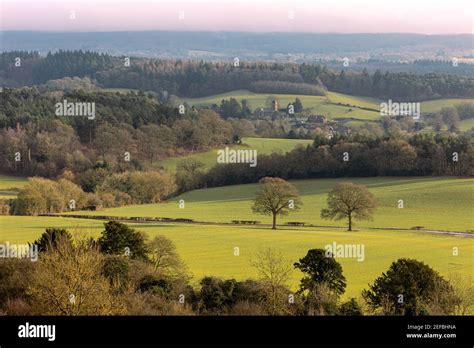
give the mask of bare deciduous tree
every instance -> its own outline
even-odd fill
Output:
[[[348,219],[348,231],[352,231],[352,219],[367,220],[371,219],[377,204],[375,197],[369,192],[366,186],[356,184],[349,182],[343,182],[336,185],[334,189],[328,193],[327,203],[329,208],[321,210],[321,218],[326,219],[340,220],[344,219]]]
[[[64,239],[58,241],[55,248],[42,253],[33,273],[27,291],[31,301],[33,310],[42,315],[117,315],[124,314],[125,310],[113,294],[113,289],[108,280],[102,273],[104,259],[97,248],[85,242],[80,242],[76,246]]]
[[[266,301],[270,313],[274,315],[282,313],[285,307],[285,302],[288,295],[287,284],[293,268],[291,263],[284,258],[281,252],[269,248],[259,250],[256,254],[255,258],[251,261],[251,265],[256,268],[260,279],[266,286],[268,295]]]
[[[280,178],[265,177],[259,181],[259,187],[252,208],[253,213],[258,213],[266,215],[272,215],[272,229],[276,229],[276,219],[277,215],[286,215],[291,211],[300,209],[302,204],[298,192],[294,186],[288,182]]]

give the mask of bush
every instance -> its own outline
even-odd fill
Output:
[[[326,251],[323,249],[312,249],[308,251],[307,255],[293,265],[307,276],[301,279],[300,292],[307,290],[311,291],[315,286],[324,285],[331,291],[338,295],[345,293],[346,284],[346,280],[343,274],[341,265],[336,261],[334,257],[326,256]]]
[[[70,201],[74,200],[75,207],[72,210],[78,210],[83,208],[86,202],[86,196],[79,186],[65,179],[61,179],[57,182],[52,180],[34,177],[30,181],[19,193],[16,201],[15,212],[19,215],[35,215],[47,213],[59,213],[64,211],[71,210]]]
[[[9,215],[11,212],[11,204],[9,200],[0,200],[0,215]]]
[[[173,290],[173,286],[171,282],[165,279],[152,275],[147,275],[141,279],[138,287],[139,291],[144,292],[150,292],[155,294],[159,294],[161,297],[169,299],[171,294]]]
[[[27,293],[35,314],[48,315],[119,315],[125,313],[124,307],[120,304],[108,279],[102,273],[105,260],[96,247],[92,246],[88,243],[79,243],[76,247],[63,240],[59,241],[56,247],[42,254],[35,268],[28,286]]]
[[[388,271],[376,279],[373,284],[369,286],[369,290],[364,290],[362,294],[371,308],[380,311],[385,314],[396,315],[425,315],[429,314],[448,315],[453,313],[459,301],[451,284],[430,267],[422,262],[415,260],[402,258],[392,263]]]
[[[115,196],[115,204],[119,205],[134,204],[153,203],[159,202],[169,197],[176,189],[173,176],[164,172],[124,172],[126,173],[114,174],[105,180],[99,191],[102,192],[113,193]]]
[[[146,238],[142,233],[131,228],[124,224],[114,221],[110,221],[104,224],[105,229],[98,241],[100,249],[103,253],[110,254],[130,256],[132,258],[148,259],[147,255],[148,251],[146,244]]]
[[[59,242],[63,241],[68,243],[72,245],[72,236],[67,230],[63,229],[51,228],[47,228],[45,232],[41,236],[41,237],[34,242],[33,241],[33,245],[37,245],[39,252],[44,252],[56,248]]]
[[[0,258],[0,308],[5,308],[8,304],[9,301],[14,301],[18,299],[26,299],[26,291],[31,275],[33,271],[34,265],[29,259],[7,258]],[[6,314],[10,314],[8,310]]]
[[[130,279],[129,274],[130,270],[130,266],[126,259],[122,256],[107,255],[104,259],[103,271],[103,275],[108,278],[111,284],[117,283],[122,289]]]
[[[338,314],[344,316],[358,316],[363,315],[363,313],[362,309],[354,298],[351,298],[350,300],[341,304],[339,308]]]
[[[199,298],[199,310],[205,313],[216,313],[225,314],[236,301],[234,292],[237,282],[235,279],[228,280],[224,280],[214,277],[204,277],[200,282],[201,288],[198,296]]]
[[[306,315],[338,315],[338,308],[337,304],[339,296],[330,288],[327,283],[320,283],[318,284],[313,284],[311,288],[308,289],[308,292],[304,298],[304,306]]]

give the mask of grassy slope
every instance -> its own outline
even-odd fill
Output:
[[[357,297],[364,288],[389,267],[390,263],[400,257],[415,258],[425,262],[445,276],[458,272],[465,278],[472,275],[472,256],[474,244],[472,239],[455,237],[430,235],[403,231],[362,231],[350,233],[345,231],[325,229],[282,229],[275,231],[266,228],[233,226],[153,224],[131,224],[131,226],[143,231],[150,237],[160,234],[166,236],[174,241],[180,254],[194,275],[193,282],[197,282],[202,276],[211,275],[230,278],[243,279],[257,276],[255,270],[250,266],[250,262],[259,248],[270,247],[281,251],[290,264],[297,261],[311,248],[322,248],[329,243],[365,244],[365,262],[359,262],[355,259],[337,259],[342,265],[348,284],[346,296]],[[31,242],[38,238],[46,227],[58,227],[67,228],[77,235],[97,237],[104,226],[102,221],[44,217],[34,217],[0,216],[0,242],[20,243]],[[290,280],[292,288],[296,290],[301,274],[294,270]],[[240,247],[240,256],[233,256],[234,247]],[[457,247],[460,251],[458,256],[452,256],[453,247]]]
[[[305,108],[311,108],[313,113],[327,115],[331,118],[353,118],[363,120],[377,120],[380,116],[379,112],[364,110],[353,108],[349,112],[349,107],[334,105],[338,103],[354,105],[365,108],[380,109],[381,100],[366,97],[352,96],[328,91],[327,96],[305,96],[282,94],[275,94],[255,93],[244,90],[237,90],[231,92],[200,98],[183,98],[182,100],[191,105],[201,106],[213,104],[220,104],[221,100],[233,97],[240,101],[243,99],[248,99],[251,108],[264,107],[267,99],[271,95],[277,97],[280,102],[280,107],[285,107],[297,97],[301,99]],[[422,113],[432,113],[438,111],[443,107],[450,106],[454,106],[461,103],[470,102],[474,102],[474,99],[441,99],[422,102],[420,107]]]
[[[281,139],[259,138],[243,138],[243,146],[233,146],[236,150],[237,148],[257,150],[258,155],[269,154],[275,152],[280,152],[285,153],[290,151],[299,145],[308,145],[312,143],[312,140],[296,139]],[[183,160],[191,158],[204,163],[208,169],[217,164],[217,149],[181,157],[173,157],[159,162],[158,165],[162,166],[171,171],[175,171],[178,163]]]
[[[470,119],[462,120],[460,123],[460,129],[463,131],[467,131],[474,127],[474,118]]]
[[[247,99],[252,109],[259,107],[265,107],[266,100],[270,96],[276,96],[280,102],[280,107],[286,107],[287,104],[294,101],[296,97],[301,98],[304,108],[310,108],[313,113],[327,115],[331,118],[352,118],[360,120],[375,120],[380,117],[380,113],[373,111],[356,109],[344,106],[334,105],[338,103],[353,105],[366,108],[376,109],[380,109],[381,100],[374,98],[354,96],[328,91],[326,96],[306,96],[287,94],[254,93],[247,90],[238,90],[229,92],[205,97],[195,98],[181,98],[178,103],[185,102],[191,105],[202,106],[207,106],[213,104],[220,105],[222,99],[227,99],[233,97],[240,101],[243,99]],[[474,103],[474,99],[452,99],[440,99],[421,102],[420,108],[422,113],[432,113],[440,111],[443,107],[454,106],[465,102]],[[468,120],[462,122],[461,126],[462,130],[468,130],[474,126],[474,121]],[[106,91],[127,93],[129,91],[139,91],[119,88],[107,88]]]
[[[0,175],[0,190],[5,190],[9,189],[20,188],[24,186],[28,182],[27,178],[10,176]]]
[[[397,258],[408,257],[423,261],[447,277],[454,273],[459,273],[466,279],[473,274],[472,255],[474,251],[474,240],[470,238],[434,235],[417,232],[384,230],[366,230],[364,226],[397,227],[410,227],[416,225],[423,225],[428,228],[442,228],[454,230],[472,229],[472,215],[474,179],[438,178],[373,178],[350,180],[367,184],[378,199],[380,207],[373,222],[359,223],[356,232],[347,232],[343,229],[333,228],[281,228],[276,231],[260,226],[161,224],[130,224],[152,236],[159,234],[167,236],[175,242],[179,252],[193,273],[195,282],[205,275],[242,279],[256,276],[255,270],[249,264],[258,248],[269,247],[282,251],[289,263],[295,262],[311,248],[321,248],[333,242],[340,244],[363,244],[365,248],[365,262],[359,262],[354,259],[340,259],[348,284],[346,296],[356,296]],[[96,212],[100,214],[139,216],[191,217],[197,220],[218,221],[229,221],[233,219],[256,219],[269,223],[270,218],[253,215],[250,211],[250,201],[255,191],[255,185],[240,185],[189,192],[167,203],[119,208]],[[104,221],[43,217],[0,216],[0,242],[21,243],[32,242],[48,227],[66,228],[82,235],[97,237],[102,229]],[[292,215],[286,220],[338,225],[343,223],[320,222],[319,209],[325,205],[326,193],[339,179],[294,181],[301,194],[305,204],[301,212]],[[295,291],[302,274],[294,270],[291,279],[291,286]],[[400,197],[405,200],[405,209],[396,209],[397,201]],[[176,200],[185,199],[186,209],[179,209]],[[233,256],[234,247],[239,247],[241,256]],[[459,249],[459,255],[454,257],[452,251],[455,246]]]
[[[28,182],[27,178],[10,176],[0,175],[0,199],[7,198],[15,198],[17,189],[21,189]]]
[[[316,114],[323,114],[333,118],[352,118],[372,120],[379,118],[379,113],[372,111],[362,110],[355,108],[350,111],[351,108],[332,104],[333,103],[338,103],[356,105],[363,107],[378,109],[380,102],[372,98],[356,97],[332,92],[328,92],[327,96],[310,96],[286,94],[275,94],[255,93],[244,90],[235,91],[201,98],[184,98],[181,100],[191,105],[202,106],[214,104],[220,104],[222,99],[226,99],[233,97],[240,101],[244,99],[248,100],[250,107],[253,109],[260,107],[265,107],[266,101],[269,96],[274,96],[279,100],[281,109],[289,103],[294,101],[296,97],[301,99],[304,108],[311,108],[312,112]]]
[[[432,113],[436,112],[440,110],[444,107],[451,106],[455,106],[460,104],[469,102],[470,103],[474,103],[474,99],[441,99],[437,100],[433,100],[422,102],[420,106],[421,113]]]
[[[286,221],[299,221],[326,226],[345,226],[345,222],[337,222],[322,220],[319,215],[322,208],[326,206],[327,193],[337,182],[348,180],[367,185],[378,201],[379,206],[373,221],[355,222],[359,228],[369,227],[384,228],[410,228],[414,226],[423,226],[428,229],[463,231],[474,229],[473,219],[474,187],[474,179],[442,178],[401,178],[385,177],[378,178],[328,179],[303,180],[293,182],[301,194],[304,205],[301,210],[279,220],[280,224]],[[139,216],[182,218],[191,218],[198,221],[217,222],[229,222],[233,220],[258,220],[264,223],[270,223],[271,219],[269,216],[256,215],[251,212],[251,201],[255,196],[256,184],[249,184],[191,191],[175,198],[166,203],[129,206],[94,212],[82,212],[89,215]],[[185,209],[179,209],[177,202],[181,199],[185,199]],[[404,209],[398,209],[398,199],[404,200]]]

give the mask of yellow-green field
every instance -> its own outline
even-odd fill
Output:
[[[27,178],[10,176],[0,175],[0,199],[9,198],[15,198],[17,193],[18,189],[21,189],[28,182]]]
[[[256,277],[256,272],[249,263],[259,248],[269,247],[281,251],[291,265],[313,248],[323,248],[327,244],[363,244],[365,249],[365,261],[359,262],[353,258],[338,259],[342,266],[348,284],[346,296],[357,297],[364,288],[389,267],[390,263],[401,257],[415,258],[426,263],[448,278],[457,274],[469,281],[474,273],[474,238],[403,230],[415,226],[424,226],[427,230],[474,231],[474,179],[450,178],[355,178],[349,180],[367,185],[380,204],[372,222],[357,222],[355,232],[346,232],[343,222],[322,221],[319,216],[320,209],[324,207],[327,193],[340,179],[321,179],[294,181],[304,203],[302,210],[278,221],[300,221],[330,227],[288,227],[280,225],[278,231],[271,230],[268,225],[245,226],[219,223],[235,220],[259,220],[263,223],[270,223],[270,217],[251,214],[250,208],[256,185],[243,185],[191,191],[165,203],[122,207],[96,212],[80,212],[86,214],[125,216],[181,217],[210,222],[213,224],[133,223],[129,225],[146,233],[150,238],[156,235],[163,235],[174,241],[180,254],[193,274],[193,285],[206,275],[240,279]],[[0,242],[20,243],[33,242],[48,227],[66,228],[77,236],[98,237],[105,221],[55,217],[0,216]],[[295,270],[291,277],[291,287],[296,291],[301,274]],[[185,199],[185,209],[178,208],[178,199]],[[404,200],[404,209],[397,208],[399,198]],[[234,256],[235,247],[239,248],[240,256]],[[452,250],[458,250],[457,256]]]
[[[456,231],[467,231],[474,230],[474,179],[419,177],[383,177],[377,178],[327,179],[301,180],[292,182],[300,193],[303,203],[302,209],[283,218],[279,218],[278,222],[299,221],[316,225],[344,227],[346,223],[321,220],[319,211],[326,206],[327,192],[339,182],[347,180],[366,185],[378,200],[378,208],[372,221],[356,222],[356,228],[411,228],[415,226],[422,226],[426,229]],[[249,184],[197,190],[186,193],[165,203],[128,206],[93,212],[80,212],[87,215],[135,216],[152,217],[187,218],[208,222],[230,222],[234,220],[257,220],[263,223],[270,223],[272,219],[268,216],[256,215],[251,212],[251,201],[255,195],[257,184]],[[178,202],[182,198],[185,202],[185,208],[180,210]],[[398,200],[403,200],[403,209],[398,208]]]
[[[0,175],[0,190],[5,190],[22,188],[27,182],[27,178],[10,176]]]
[[[242,145],[233,145],[232,148],[237,149],[248,149],[257,150],[258,155],[264,155],[277,152],[283,154],[292,150],[299,145],[304,146],[312,144],[313,140],[297,139],[287,139],[265,138],[243,138]],[[197,153],[185,156],[169,158],[159,162],[157,165],[163,167],[172,172],[176,171],[176,167],[180,161],[187,159],[193,159],[201,162],[205,164],[205,168],[209,169],[210,168],[217,164],[217,153],[218,149]]]
[[[414,258],[425,262],[447,277],[456,273],[467,279],[472,276],[473,266],[474,239],[403,231],[366,230],[352,233],[341,230],[327,229],[287,228],[274,231],[268,228],[255,227],[207,225],[162,224],[129,224],[133,227],[145,232],[148,236],[163,235],[174,241],[178,251],[192,272],[194,284],[206,274],[228,278],[244,279],[258,276],[249,263],[259,248],[271,247],[282,252],[290,265],[306,254],[307,250],[314,248],[323,248],[327,244],[335,242],[339,244],[363,244],[365,249],[365,260],[359,263],[356,259],[338,259],[342,266],[348,284],[346,296],[357,297],[364,288],[389,267],[391,262],[402,257]],[[76,235],[97,237],[102,229],[104,221],[47,217],[10,217],[0,217],[0,241],[8,241],[12,243],[22,243],[35,241],[46,227],[57,227],[69,229]],[[293,290],[297,289],[301,273],[295,270],[292,274],[290,282]],[[239,247],[240,256],[234,256],[234,247]],[[453,255],[453,247],[459,248],[459,256]]]

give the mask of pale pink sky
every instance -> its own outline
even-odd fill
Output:
[[[473,33],[473,1],[469,0],[276,0],[136,0],[15,0],[1,0],[0,24],[2,30],[92,31],[163,30],[245,31],[267,32],[278,31],[301,32],[339,32],[343,33],[356,32],[409,32],[429,34]]]

